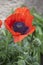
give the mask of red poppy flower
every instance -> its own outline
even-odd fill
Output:
[[[14,42],[18,42],[22,40],[27,36],[34,32],[35,28],[36,27],[32,25],[32,21],[34,17],[32,16],[29,9],[25,7],[20,7],[22,8],[17,8],[13,14],[8,17],[5,21],[5,25],[6,27],[11,33],[14,39]]]
[[[0,19],[0,27],[1,29],[2,22]]]

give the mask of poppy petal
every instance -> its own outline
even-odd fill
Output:
[[[5,21],[5,23],[11,27],[15,21],[15,15],[13,14],[8,17],[7,18]]]
[[[20,33],[12,31],[14,30],[12,29],[6,24],[5,25],[8,30],[9,30],[12,35],[16,35],[16,36],[20,35]]]
[[[32,15],[28,15],[28,13],[25,17],[25,25],[29,27],[33,26],[32,25],[32,22],[34,18]]]
[[[25,7],[21,7],[23,8],[17,8],[14,13],[16,14],[16,20],[23,21],[24,21],[25,25],[30,26],[31,26],[33,19],[34,18],[31,14],[29,9]],[[19,16],[19,17],[18,18],[18,16]]]
[[[33,26],[30,31],[26,34],[25,35],[13,36],[15,44],[17,42],[19,42],[29,35],[35,31],[35,26]]]
[[[15,21],[15,15],[13,14],[11,15],[5,20],[5,24],[6,28],[10,31],[12,35],[19,35],[21,33],[16,32],[15,33],[12,27],[12,26]]]
[[[23,14],[27,13],[27,10],[29,14],[30,12],[30,10],[26,7],[20,7],[22,8],[18,8],[13,12],[15,13],[19,13]]]
[[[2,22],[0,19],[0,27],[1,29]]]

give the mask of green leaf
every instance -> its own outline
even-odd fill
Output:
[[[35,62],[31,65],[41,65],[37,62]]]
[[[26,65],[24,60],[19,60],[18,63],[18,65]]]

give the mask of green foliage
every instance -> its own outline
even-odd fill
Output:
[[[10,32],[5,29],[0,29],[0,65],[41,65],[39,64],[40,62],[40,52],[43,53],[43,18],[33,9],[32,8],[31,12],[34,16],[35,18],[33,24],[34,25],[36,26],[36,31],[32,34],[30,35],[22,41],[20,42],[15,44],[13,41],[12,34],[11,36]]]

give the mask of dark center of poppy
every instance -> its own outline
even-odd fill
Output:
[[[16,22],[13,24],[13,28],[15,32],[20,32],[18,33],[25,34],[27,32],[28,28],[29,27],[25,26],[26,25],[22,22]]]

